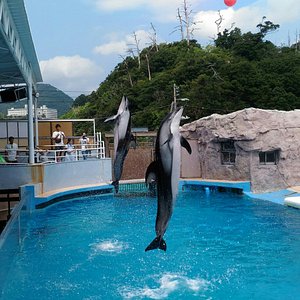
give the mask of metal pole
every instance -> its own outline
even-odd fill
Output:
[[[36,95],[34,97],[34,116],[35,132],[35,147],[38,147],[39,143],[39,139],[38,126],[38,112],[37,114],[38,108],[38,99]]]
[[[94,145],[96,142],[96,128],[95,119],[93,119],[93,132],[94,136],[93,141]]]
[[[32,83],[31,78],[28,83],[28,138],[29,158],[29,163],[32,164],[34,163],[34,139],[33,120],[33,110],[32,87]]]

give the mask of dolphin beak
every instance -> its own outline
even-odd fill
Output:
[[[176,118],[176,120],[179,116],[180,120],[183,112],[183,107],[178,107],[175,112],[174,119]]]

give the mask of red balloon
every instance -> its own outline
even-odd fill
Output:
[[[232,6],[236,4],[236,0],[224,0],[225,5],[230,6]]]

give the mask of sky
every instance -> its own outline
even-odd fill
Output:
[[[134,33],[135,33],[141,49],[150,45],[153,34],[152,24],[156,32],[158,42],[170,43],[181,39],[177,11],[183,9],[183,0],[41,0],[24,0],[32,35],[44,82],[52,85],[69,95],[74,99],[81,94],[89,94],[98,88],[100,84],[114,69],[116,65],[122,61],[122,57],[128,55],[128,49],[134,49]],[[193,36],[203,47],[212,43],[217,34],[217,27],[215,22],[219,17],[219,11],[223,19],[221,30],[228,29],[233,25],[240,28],[244,32],[257,32],[256,25],[260,23],[264,16],[275,24],[279,24],[280,28],[277,32],[269,34],[266,38],[278,46],[292,44],[296,42],[296,36],[300,34],[300,0],[238,0],[233,7],[227,7],[222,0],[186,0],[191,21],[194,25]]]

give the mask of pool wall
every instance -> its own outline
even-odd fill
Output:
[[[252,199],[255,199],[265,201],[269,201],[276,204],[285,205],[296,208],[300,209],[300,193],[291,189],[284,189],[272,192],[262,193],[255,193],[251,192],[251,181],[220,181],[216,180],[186,179],[179,182],[179,190],[182,191],[186,190],[193,189],[201,188],[207,191],[217,188],[219,192],[220,191],[230,191],[234,192],[241,193]]]
[[[40,184],[30,185],[24,185],[20,187],[20,192],[21,198],[24,202],[24,206],[27,211],[32,212],[36,209],[43,208],[52,204],[66,200],[72,199],[77,196],[83,196],[104,194],[107,195],[113,195],[113,186],[108,183],[102,183],[98,184],[91,184],[87,185],[73,186],[66,188],[55,190],[45,193],[40,193]]]
[[[32,165],[28,164],[20,165],[14,165],[4,164],[0,165],[0,172],[2,175],[0,184],[0,188],[11,189],[16,189],[25,184],[40,184],[40,193],[45,193],[54,190],[56,190],[73,186],[88,184],[97,184],[100,182],[107,182],[111,181],[112,177],[111,158],[105,159],[94,159],[81,161],[41,164],[36,164]]]
[[[7,278],[7,274],[11,268],[11,264],[17,252],[22,251],[22,243],[26,236],[28,216],[28,212],[25,208],[25,201],[21,200],[18,205],[14,207],[9,220],[6,226],[2,232],[0,236],[0,266],[1,264],[0,273],[0,299],[3,287]]]
[[[192,179],[184,179],[179,181],[179,189],[180,191],[184,190],[185,185],[186,186],[192,186],[213,187],[217,187],[227,189],[233,189],[240,190],[242,193],[251,191],[251,185],[250,181],[228,181],[210,180],[206,180],[196,179],[198,180]]]

